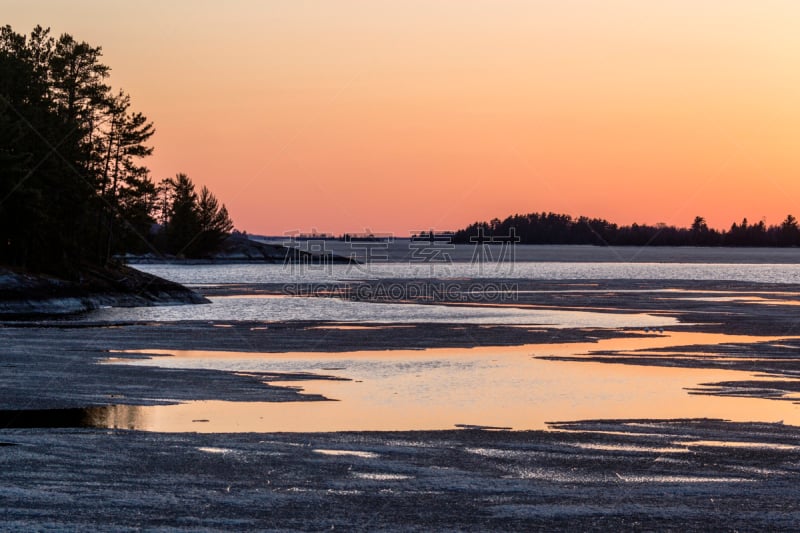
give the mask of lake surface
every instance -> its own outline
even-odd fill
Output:
[[[800,256],[797,263],[742,264],[734,263],[630,263],[608,262],[517,262],[511,264],[434,263],[430,264],[410,262],[373,263],[365,265],[339,265],[226,264],[212,265],[186,265],[148,264],[134,265],[139,269],[180,283],[192,285],[282,283],[330,282],[343,280],[415,278],[420,279],[524,279],[545,280],[624,279],[738,281],[773,283],[800,283]]]
[[[99,309],[76,317],[84,320],[117,322],[134,321],[182,321],[195,320],[220,322],[247,321],[269,322],[299,320],[308,321],[368,322],[387,323],[439,323],[541,325],[559,328],[576,328],[669,327],[679,323],[676,318],[642,313],[609,313],[582,311],[567,311],[543,309],[526,309],[514,307],[460,306],[401,303],[373,303],[323,297],[307,297],[271,296],[267,297],[211,297],[211,305],[173,306]]]
[[[769,338],[669,331],[679,322],[674,317],[643,313],[619,313],[465,305],[453,306],[353,301],[336,298],[249,295],[212,298],[211,305],[96,310],[80,319],[118,321],[208,320],[213,327],[236,321],[324,320],[347,324],[354,329],[362,322],[393,324],[440,322],[444,323],[538,325],[561,328],[664,328],[663,333],[580,344],[549,344],[512,347],[341,352],[335,353],[254,353],[169,351],[167,356],[130,360],[120,353],[108,363],[147,365],[171,368],[201,368],[240,373],[303,373],[340,378],[276,383],[323,396],[333,401],[273,403],[259,402],[192,402],[168,406],[114,406],[97,409],[100,425],[162,431],[237,432],[449,429],[468,426],[541,429],[549,422],[601,418],[721,418],[740,421],[777,422],[800,425],[800,408],[791,401],[692,395],[687,391],[706,383],[764,378],[739,371],[542,360],[536,356],[587,354],[594,350],[630,350],[688,345],[765,341]],[[278,265],[244,264],[222,265],[136,265],[143,270],[191,286],[333,282],[341,280],[411,278],[450,278],[462,280],[493,277],[484,264],[458,263],[431,266],[400,262],[363,265]],[[800,266],[788,263],[751,264],[725,263],[516,262],[497,277],[508,279],[657,279],[800,283]],[[738,296],[709,294],[704,302],[727,301]],[[756,305],[765,302],[751,294],[744,299]]]
[[[236,352],[167,351],[170,355],[141,360],[112,359],[113,363],[155,366],[166,368],[214,369],[240,373],[267,372],[290,373],[306,372],[343,379],[281,382],[277,385],[297,387],[307,393],[320,394],[334,401],[272,403],[207,401],[168,406],[136,407],[119,406],[106,412],[105,425],[160,431],[237,432],[298,432],[364,430],[432,430],[471,426],[503,427],[518,430],[547,428],[547,422],[604,418],[720,418],[739,421],[764,421],[800,425],[800,407],[792,402],[753,398],[731,398],[689,394],[686,389],[706,382],[759,378],[746,372],[541,360],[535,356],[585,354],[593,350],[658,348],[678,345],[760,341],[768,338],[700,333],[679,333],[632,339],[608,339],[593,343],[547,344],[511,347],[343,352],[334,354],[317,353],[255,354]]]
[[[370,258],[392,262],[420,262],[424,259],[440,262],[446,258],[453,262],[471,262],[479,258],[496,262],[511,257],[518,262],[662,263],[763,264],[800,263],[800,248],[724,247],[615,246],[567,245],[514,245],[512,250],[507,246],[482,244],[452,244],[445,241],[438,241],[432,244],[423,240],[414,242],[406,238],[397,238],[389,242],[348,242],[333,240],[298,240],[293,242],[288,238],[256,239],[273,244],[292,244],[302,250],[318,253],[322,251],[364,262]]]
[[[469,279],[487,279],[520,280],[524,279],[571,280],[605,279],[742,281],[772,283],[800,283],[800,264],[640,263],[552,262],[522,262],[489,268],[484,264],[459,263],[428,265],[400,261],[362,265],[301,265],[259,264],[173,265],[169,264],[135,265],[138,269],[190,286],[285,284],[288,294],[292,293],[294,285],[362,280],[421,279],[464,280],[464,290],[470,290]],[[452,322],[468,324],[510,324],[547,325],[553,327],[668,327],[677,323],[675,318],[645,314],[525,309],[513,307],[513,303],[503,307],[423,305],[385,302],[369,303],[328,297],[318,298],[277,296],[268,297],[241,297],[211,298],[213,305],[100,309],[78,317],[87,320],[114,321],[166,321],[189,320],[227,321],[236,320],[263,321],[307,320],[368,321],[393,323],[416,322]],[[498,281],[495,286],[501,293],[507,286]]]

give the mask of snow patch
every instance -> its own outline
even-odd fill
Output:
[[[359,472],[355,472],[351,474],[357,478],[362,479],[382,481],[404,480],[413,478],[410,476],[401,474],[385,473],[373,473]]]
[[[379,454],[371,452],[352,450],[345,450],[323,449],[314,449],[313,452],[324,455],[337,456],[353,456],[368,459],[374,459],[379,457]]]

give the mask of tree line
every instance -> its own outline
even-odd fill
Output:
[[[28,35],[17,34],[10,26],[0,27],[0,264],[59,274],[76,273],[82,264],[107,265],[119,254],[152,252],[198,257],[212,253],[234,226],[225,208],[205,186],[199,192],[184,173],[155,183],[143,161],[154,151],[149,142],[156,129],[146,116],[133,109],[130,95],[107,84],[111,68],[101,62],[102,49],[64,34],[56,38],[39,25]]]
[[[749,223],[746,218],[739,223],[733,223],[728,230],[718,230],[709,227],[703,217],[697,215],[689,227],[679,227],[662,224],[650,225],[644,224],[618,225],[603,219],[543,212],[524,215],[512,215],[503,220],[496,219],[486,222],[476,222],[454,233],[453,242],[462,243],[515,241],[524,244],[569,244],[657,246],[800,246],[800,229],[796,218],[790,214],[778,225],[767,225],[763,220],[756,223]]]

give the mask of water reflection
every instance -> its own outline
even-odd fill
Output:
[[[528,248],[533,252],[532,261],[525,261],[519,255],[516,261],[498,269],[470,262],[470,256],[466,255],[466,261],[440,265],[432,271],[428,262],[375,262],[358,269],[350,265],[333,265],[324,269],[296,269],[280,264],[239,264],[197,265],[139,264],[135,268],[181,283],[200,285],[278,283],[302,283],[306,282],[369,279],[493,278],[566,280],[631,279],[724,280],[772,283],[800,283],[800,269],[797,264],[800,253],[797,249],[767,249],[750,252],[751,258],[743,263],[737,260],[700,262],[664,262],[660,260],[649,262],[610,262],[604,261],[584,262],[542,261],[542,254],[548,247],[534,246]],[[648,252],[685,253],[692,254],[698,250],[669,250],[651,246]],[[558,258],[581,247],[560,247]],[[775,252],[791,254],[789,260],[768,257]],[[604,247],[587,247],[593,253],[602,252]],[[721,249],[720,252],[739,253],[746,250]],[[621,254],[639,254],[633,250],[624,249]]]
[[[317,373],[350,379],[346,381],[319,380],[275,383],[280,386],[292,386],[339,401],[331,402],[292,402],[284,403],[205,401],[168,406],[139,407],[134,415],[115,411],[113,424],[120,428],[134,420],[137,429],[173,432],[301,432],[361,430],[427,430],[477,426],[519,429],[545,429],[548,421],[612,418],[719,418],[740,421],[774,421],[782,418],[786,424],[800,425],[800,410],[794,403],[756,398],[739,398],[689,395],[687,390],[709,382],[760,378],[741,371],[623,365],[600,363],[547,361],[532,356],[584,354],[591,350],[621,350],[650,349],[680,345],[753,342],[775,339],[762,337],[700,333],[679,333],[671,335],[602,340],[596,343],[550,344],[520,346],[337,353],[254,354],[223,352],[173,352],[175,356],[129,361],[125,363],[174,368],[208,368],[234,372]]]
[[[788,299],[768,298],[758,296],[746,295],[735,295],[733,296],[701,297],[682,297],[676,299],[689,301],[708,302],[722,302],[741,303],[754,304],[771,305],[794,306],[800,306],[800,301]]]
[[[643,313],[610,313],[510,307],[491,307],[471,304],[462,306],[404,303],[375,303],[345,300],[337,298],[311,298],[283,296],[272,298],[211,297],[212,305],[194,305],[98,309],[76,318],[82,320],[118,322],[135,321],[159,322],[164,321],[312,321],[398,324],[403,323],[519,324],[538,325],[561,328],[578,328],[589,327],[604,328],[673,326],[679,322],[676,318]]]

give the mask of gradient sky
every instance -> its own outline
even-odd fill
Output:
[[[542,210],[602,217],[621,223],[666,223],[688,226],[695,215],[703,215],[713,227],[726,227],[743,217],[777,224],[790,212],[800,217],[800,4],[793,0],[555,1],[450,0],[226,1],[71,1],[0,0],[0,22],[26,34],[36,23],[103,47],[105,62],[112,67],[111,85],[131,93],[135,107],[156,123],[155,152],[148,165],[157,179],[185,171],[198,184],[207,185],[228,207],[237,227],[254,233],[279,235],[293,230],[392,232],[399,235],[426,228],[455,229],[474,221]]]

